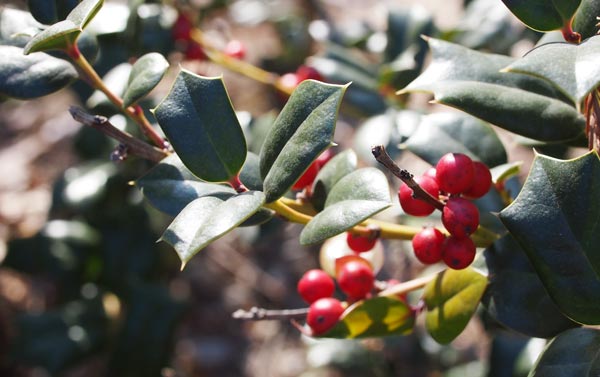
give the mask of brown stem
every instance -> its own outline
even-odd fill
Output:
[[[232,312],[232,317],[236,319],[247,320],[281,320],[300,319],[305,318],[308,312],[308,308],[293,309],[277,310],[270,310],[262,308],[254,307],[247,311],[242,309],[239,309],[233,313]]]
[[[126,150],[121,152],[128,154],[133,154],[151,161],[158,162],[168,155],[165,151],[152,146],[144,141],[138,139],[127,133],[120,130],[110,123],[106,117],[98,115],[91,115],[81,108],[73,106],[68,110],[75,120],[93,128],[116,140],[125,146]]]
[[[426,202],[442,212],[445,204],[421,188],[419,184],[413,179],[413,175],[407,169],[400,169],[387,153],[383,145],[378,145],[371,148],[371,151],[376,160],[387,168],[393,174],[404,182],[413,192],[413,196],[418,199]]]

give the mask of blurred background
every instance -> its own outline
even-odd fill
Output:
[[[419,326],[408,336],[356,341],[308,339],[286,321],[245,322],[231,318],[233,311],[257,306],[272,309],[304,307],[295,290],[297,280],[308,269],[318,267],[319,247],[301,247],[296,239],[302,227],[276,219],[262,225],[237,229],[201,252],[181,272],[178,256],[168,245],[156,242],[172,218],[152,208],[131,183],[148,171],[153,164],[133,157],[123,162],[110,161],[116,143],[95,130],[79,125],[67,112],[72,104],[109,117],[112,123],[135,134],[139,132],[100,95],[80,81],[70,87],[41,98],[25,101],[0,97],[0,376],[31,377],[62,376],[219,376],[302,377],[373,376],[517,376],[530,367],[532,358],[523,349],[540,349],[527,338],[501,330],[482,315],[473,320],[462,335],[449,346],[438,346]],[[369,153],[372,144],[386,144],[396,158],[419,172],[427,167],[398,146],[415,127],[415,113],[432,109],[427,96],[400,97],[393,94],[417,76],[427,64],[427,47],[420,35],[425,34],[486,51],[517,55],[531,47],[539,36],[518,24],[498,0],[369,1],[365,0],[197,0],[181,1],[105,0],[105,6],[81,38],[81,47],[110,87],[118,91],[134,58],[152,50],[165,54],[172,66],[166,77],[142,106],[150,110],[166,95],[180,66],[206,76],[222,75],[248,138],[250,150],[259,152],[263,133],[285,102],[286,93],[239,72],[239,65],[214,64],[195,43],[176,39],[173,31],[182,12],[201,32],[214,49],[224,48],[233,40],[241,42],[244,52],[237,58],[288,80],[310,66],[323,81],[339,83],[353,82],[344,99],[335,137],[337,152],[353,147],[365,165],[375,165]],[[384,242],[386,262],[378,277],[403,280],[412,277],[418,267],[403,241]],[[27,1],[0,1],[0,41],[8,40],[13,21],[27,9]],[[508,151],[518,159],[529,159],[527,152],[516,147]]]

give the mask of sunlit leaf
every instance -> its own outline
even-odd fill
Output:
[[[148,53],[138,59],[132,67],[128,82],[127,88],[123,96],[123,107],[125,108],[132,105],[145,96],[161,81],[169,66],[168,62],[160,53]]]

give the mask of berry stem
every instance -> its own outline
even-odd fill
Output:
[[[273,310],[255,307],[253,307],[249,310],[237,309],[231,316],[236,319],[257,321],[258,320],[277,320],[300,319],[305,318],[308,312],[308,308]]]
[[[396,284],[393,286],[380,292],[377,296],[395,296],[402,295],[415,290],[422,288],[435,278],[438,274],[431,274],[433,275],[426,276],[408,281],[398,284]]]
[[[120,130],[110,123],[106,117],[98,115],[92,115],[86,112],[81,108],[73,106],[69,110],[70,114],[75,120],[100,131],[110,137],[116,140],[126,147],[126,152],[137,155],[140,157],[151,161],[158,162],[168,155],[166,151],[155,147],[127,133]]]
[[[77,48],[76,44],[72,44],[67,52],[77,66],[87,82],[94,88],[99,90],[104,93],[107,97],[117,108],[122,109],[125,114],[136,123],[137,123],[144,134],[158,147],[168,151],[168,144],[156,130],[152,126],[149,122],[140,106],[131,106],[123,109],[123,100],[106,86],[95,70],[85,57]]]
[[[235,189],[237,193],[241,193],[244,192],[249,191],[247,187],[242,183],[240,179],[239,174],[237,174],[228,181],[229,185],[234,189]]]
[[[572,29],[572,25],[573,19],[569,19],[565,24],[561,30],[563,37],[567,42],[577,44],[581,43],[581,41],[582,37],[580,33],[576,32]]]
[[[419,184],[413,179],[413,175],[408,170],[399,168],[397,164],[394,162],[386,151],[384,145],[379,145],[372,147],[371,151],[376,160],[387,168],[393,174],[404,182],[407,186],[413,190],[414,197],[424,201],[441,211],[444,209],[444,203],[437,199],[421,188]]]

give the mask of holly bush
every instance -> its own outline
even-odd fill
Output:
[[[181,268],[211,243],[240,227],[263,227],[275,218],[303,225],[297,241],[302,245],[321,245],[321,269],[336,280],[342,292],[334,293],[325,274],[299,288],[311,307],[297,311],[239,310],[233,317],[254,320],[289,318],[304,335],[326,338],[360,338],[404,336],[414,330],[422,316],[425,330],[437,343],[448,344],[461,334],[474,314],[529,337],[549,339],[528,375],[533,376],[597,376],[600,333],[592,326],[600,324],[600,258],[596,225],[600,220],[597,179],[600,175],[598,155],[600,100],[600,43],[597,35],[597,0],[502,1],[528,29],[491,17],[497,4],[481,0],[469,2],[462,27],[444,33],[422,9],[390,10],[386,32],[367,30],[355,39],[336,29],[327,34],[323,52],[308,59],[297,71],[279,75],[244,61],[245,50],[221,47],[201,31],[187,2],[134,2],[126,20],[112,22],[102,0],[64,1],[29,1],[29,12],[4,7],[0,15],[0,93],[6,98],[30,99],[55,92],[79,80],[96,91],[85,93],[87,109],[71,107],[73,118],[119,141],[110,158],[135,167],[135,185],[151,206],[173,218],[159,240],[171,246],[181,261]],[[185,68],[171,67],[165,56],[175,50],[191,59],[206,59],[273,88],[284,103],[280,111],[243,125],[231,101],[222,77],[205,77]],[[417,260],[431,265],[405,281],[374,281],[383,261],[382,250],[393,242],[413,240]],[[536,151],[528,172],[519,161],[509,161],[503,139]],[[438,169],[428,178],[415,177],[412,166],[398,167],[393,159],[409,154]],[[335,132],[340,116],[355,122],[354,139],[338,148]],[[410,102],[419,92],[428,94],[434,103],[459,110],[427,113]],[[101,78],[93,63],[100,54],[99,68],[110,54],[134,59],[102,70],[108,72]],[[112,124],[109,116],[120,113],[139,129],[125,131]],[[167,78],[171,80],[168,94],[154,102],[152,91]],[[510,55],[512,46],[525,39],[532,48],[519,58]],[[474,188],[475,170],[482,172],[483,190]],[[385,48],[369,51],[370,42],[386,39]],[[97,313],[86,302],[80,315]],[[175,322],[180,309],[172,309],[167,321]],[[152,169],[135,163],[136,158],[152,162]],[[106,336],[92,326],[85,330],[99,337]],[[6,262],[18,265],[12,252]],[[49,363],[51,370],[64,367]],[[461,156],[450,163],[448,156]]]

